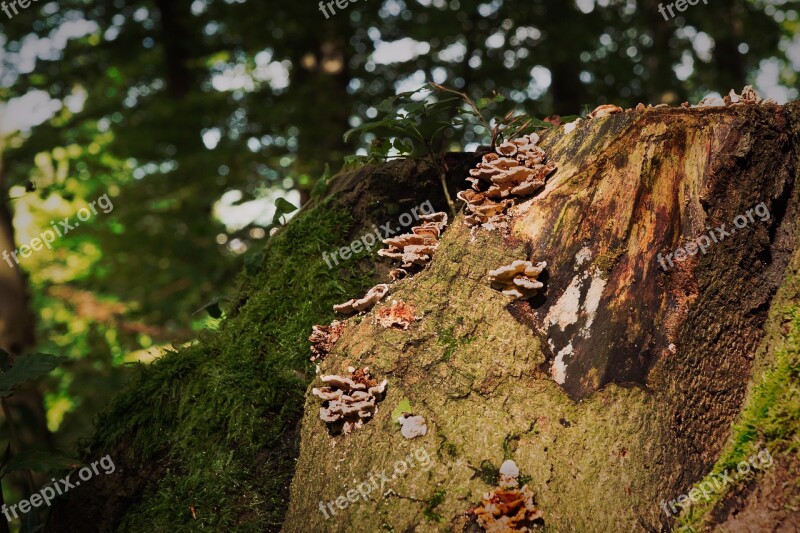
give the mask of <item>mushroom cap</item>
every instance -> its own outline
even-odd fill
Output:
[[[424,417],[417,415],[404,416],[409,414],[406,413],[397,420],[401,423],[401,434],[407,439],[412,439],[417,437],[427,435],[427,428]]]
[[[320,411],[320,419],[329,424],[343,424],[342,430],[345,434],[362,426],[364,421],[371,418],[377,411],[377,403],[388,385],[387,379],[378,385],[371,379],[368,368],[357,369],[349,367],[350,376],[329,375],[320,378],[331,386],[311,389],[313,394],[324,401]]]
[[[543,272],[547,265],[545,261],[534,265],[529,261],[517,260],[509,264],[494,270],[489,271],[488,276],[491,286],[506,295],[512,296],[516,298],[528,298],[534,295],[540,289],[545,286],[536,278]]]
[[[721,107],[725,106],[725,101],[721,97],[715,96],[710,96],[705,98],[704,98],[698,103],[696,107]]]
[[[389,286],[386,284],[379,284],[369,290],[363,298],[359,299],[352,299],[342,304],[336,305],[333,306],[334,311],[341,313],[351,313],[364,311],[371,308],[388,294],[389,290]]]
[[[369,388],[368,392],[373,395],[379,395],[384,393],[388,384],[388,380],[383,380],[380,384]]]
[[[516,155],[518,151],[518,145],[513,142],[507,141],[496,147],[496,152],[502,156],[511,157]]]
[[[499,474],[515,478],[519,477],[520,473],[519,469],[514,461],[509,459],[503,462],[499,470]]]
[[[593,111],[589,115],[590,118],[599,118],[611,115],[612,114],[623,112],[623,109],[615,105],[611,104],[606,104],[599,106]]]

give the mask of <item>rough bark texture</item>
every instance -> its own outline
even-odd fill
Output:
[[[300,453],[284,531],[418,531],[461,530],[467,521],[465,513],[491,487],[476,473],[511,457],[529,478],[549,528],[571,531],[658,530],[672,526],[658,503],[681,495],[713,466],[741,409],[773,298],[785,278],[797,245],[798,191],[796,185],[798,105],[785,106],[738,106],[722,109],[657,109],[583,122],[574,133],[550,132],[541,143],[559,167],[542,192],[515,209],[511,235],[467,228],[460,216],[445,233],[433,262],[425,271],[392,287],[392,298],[412,303],[423,317],[407,331],[382,329],[370,316],[351,321],[322,368],[322,373],[341,373],[349,366],[369,366],[378,379],[389,378],[389,391],[375,418],[353,434],[331,438],[318,418],[319,400],[307,394]],[[546,291],[529,302],[513,302],[488,286],[486,271],[518,259],[549,262]],[[665,272],[656,259],[724,224],[730,236]],[[405,397],[428,422],[427,436],[406,442],[390,413]],[[347,493],[383,470],[389,475],[369,499],[347,502]],[[763,201],[771,216],[731,232],[735,219]],[[423,454],[432,461],[392,475],[399,462]]]

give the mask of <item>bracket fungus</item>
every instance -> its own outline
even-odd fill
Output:
[[[407,439],[411,439],[422,436],[427,435],[427,428],[424,417],[418,415],[414,415],[410,413],[403,413],[398,419],[398,421],[401,425],[401,434]]]
[[[610,104],[607,104],[599,106],[588,115],[589,118],[600,118],[623,112],[624,110],[616,105]]]
[[[527,299],[536,294],[544,285],[538,279],[538,277],[548,265],[544,261],[534,265],[529,261],[517,260],[508,265],[503,266],[497,269],[489,271],[488,275],[491,286],[506,295],[512,296],[518,299]]]
[[[390,287],[386,284],[379,284],[368,291],[365,296],[359,299],[352,299],[342,304],[332,306],[336,313],[349,314],[365,311],[370,309],[387,295]]]
[[[753,87],[748,85],[743,88],[741,95],[738,94],[733,90],[723,97],[717,96],[708,96],[702,99],[694,108],[713,107],[721,107],[742,104],[763,105],[774,104],[774,101],[769,99],[765,100],[761,98]]]
[[[520,471],[516,464],[513,460],[506,460],[501,466],[499,470],[499,475],[498,486],[505,488],[512,488],[518,486],[518,480],[520,473]]]
[[[511,460],[506,460],[501,467],[499,486],[484,495],[480,506],[470,509],[469,513],[476,518],[479,525],[488,533],[530,532],[541,528],[544,524],[542,518],[544,512],[535,506],[534,495],[527,485],[520,488],[518,480],[520,473],[516,464]]]
[[[393,270],[392,278],[396,280],[409,273],[405,270],[415,266],[424,267],[429,263],[438,246],[438,239],[448,223],[447,213],[439,212],[426,215],[420,215],[423,224],[411,228],[412,233],[400,235],[396,237],[388,238],[383,241],[388,248],[379,250],[377,255],[401,262],[401,268]]]
[[[535,134],[532,134],[501,143],[491,152],[484,155],[481,162],[469,172],[470,176],[466,180],[472,184],[472,189],[458,193],[457,197],[467,204],[467,223],[473,225],[497,222],[513,203],[513,198],[529,196],[544,186],[546,178],[555,171],[557,165],[547,161],[546,153],[537,144],[540,138]]]
[[[311,343],[311,351],[313,355],[311,359],[312,362],[323,359],[328,355],[344,329],[344,324],[338,321],[334,321],[328,326],[322,326],[316,325],[312,326],[312,333],[308,339]]]
[[[329,375],[320,378],[328,386],[312,389],[312,394],[323,400],[323,404],[320,408],[320,419],[326,423],[333,434],[343,433],[348,434],[355,429],[359,428],[377,412],[377,404],[383,397],[389,381],[383,380],[380,384],[372,378],[367,367],[357,370],[348,367],[349,376]]]
[[[390,306],[385,306],[378,309],[376,313],[376,322],[385,328],[389,328],[394,327],[405,330],[416,320],[415,314],[415,310],[413,306],[404,302],[395,300]]]
[[[467,204],[467,213],[465,219],[468,224],[472,225],[476,225],[488,223],[499,222],[498,217],[501,217],[512,204],[513,202],[508,199],[496,202],[488,198],[485,193],[475,191],[471,189],[458,192],[456,197]]]

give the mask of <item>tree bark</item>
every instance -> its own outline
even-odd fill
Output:
[[[319,369],[325,375],[365,366],[390,385],[375,417],[350,435],[331,437],[318,417],[320,402],[310,394],[287,395],[282,411],[294,413],[283,427],[266,426],[281,435],[281,446],[264,448],[256,463],[241,464],[240,450],[253,444],[241,434],[229,441],[230,403],[260,425],[277,417],[258,394],[237,397],[237,383],[248,373],[267,381],[260,371],[278,372],[279,352],[304,347],[310,327],[299,336],[262,339],[271,307],[302,287],[269,293],[262,287],[280,273],[267,269],[245,283],[221,330],[223,346],[210,334],[195,346],[164,357],[114,403],[87,447],[87,460],[111,453],[119,473],[93,479],[54,504],[49,525],[52,531],[82,531],[89,520],[100,529],[116,529],[156,518],[177,528],[222,527],[223,517],[235,517],[238,530],[276,530],[256,513],[282,516],[285,489],[242,492],[242,485],[292,477],[298,431],[301,439],[284,531],[463,531],[469,509],[492,487],[485,479],[506,459],[513,459],[528,479],[548,527],[568,531],[663,530],[673,525],[659,503],[685,493],[715,463],[746,398],[755,366],[768,367],[773,348],[762,342],[778,298],[796,302],[799,295],[783,279],[800,271],[797,243],[799,104],[787,106],[738,106],[722,109],[652,109],[585,121],[570,135],[560,128],[544,134],[541,144],[559,168],[540,193],[515,207],[509,233],[468,228],[459,214],[444,233],[432,262],[425,270],[392,286],[391,298],[414,304],[418,320],[406,331],[376,326],[373,312],[347,321],[345,331]],[[327,197],[315,199],[269,242],[266,254],[285,237],[302,235],[320,245],[320,255],[331,243],[303,222],[332,205],[346,208],[356,223],[340,236],[340,245],[428,200],[441,211],[446,206],[435,173],[428,165],[409,161],[359,169],[333,178]],[[519,259],[548,262],[545,291],[530,301],[511,301],[488,285],[486,271]],[[674,249],[743,214],[762,202],[771,213],[682,262],[674,259]],[[236,498],[225,505],[200,496],[197,468],[216,442],[235,443],[217,458],[226,465],[226,476],[208,476]],[[427,422],[426,436],[405,441],[391,413],[404,397]],[[324,269],[302,306],[313,309],[318,325],[331,321]],[[194,412],[211,406],[203,447],[176,449],[198,425]],[[748,484],[716,521],[735,520],[738,512],[758,511],[747,497]],[[450,161],[450,183],[462,184],[476,157],[467,153]],[[366,260],[359,266],[370,270],[373,282],[387,282],[389,265]],[[776,487],[798,465],[776,455]],[[293,272],[316,258],[314,254],[280,257]],[[211,376],[225,376],[224,401],[207,382]],[[662,270],[657,254],[673,253],[674,268]],[[333,275],[337,284],[350,274],[344,268]],[[364,499],[357,490],[375,482]],[[751,486],[770,488],[765,480]]]
[[[468,227],[460,216],[447,230],[428,269],[391,287],[391,298],[413,304],[422,318],[406,331],[381,328],[369,313],[362,321],[351,320],[321,368],[321,374],[343,374],[348,367],[369,367],[376,379],[389,379],[388,391],[374,419],[348,436],[330,436],[319,416],[320,400],[307,394],[300,452],[284,531],[462,530],[468,522],[467,512],[491,487],[476,474],[487,461],[495,467],[512,458],[529,480],[548,527],[568,531],[660,530],[673,524],[659,505],[687,491],[715,462],[742,407],[773,299],[798,249],[797,133],[800,105],[749,105],[718,109],[658,109],[620,114],[583,123],[571,135],[555,129],[540,143],[559,168],[540,193],[514,208],[510,235]],[[490,287],[485,272],[519,259],[548,262],[544,292],[530,301],[512,301]],[[427,436],[405,441],[390,414],[404,397],[427,422]],[[675,250],[723,225],[728,234],[687,258],[675,260]],[[368,498],[347,495],[382,471],[388,474]],[[431,457],[430,465],[410,464],[418,454]],[[751,216],[761,203],[770,217]],[[665,270],[658,259],[671,253]]]

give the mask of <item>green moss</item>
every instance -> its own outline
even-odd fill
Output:
[[[605,272],[610,272],[621,256],[625,254],[626,249],[622,247],[618,247],[612,249],[598,257],[595,264],[600,271]]]
[[[499,476],[499,468],[494,466],[489,460],[485,460],[481,462],[480,467],[478,471],[478,475],[484,483],[490,486],[496,486]]]
[[[756,385],[738,422],[733,428],[730,442],[708,476],[697,485],[728,469],[735,471],[737,465],[765,447],[773,458],[777,453],[797,454],[799,446],[797,436],[800,432],[800,306],[795,305],[790,307],[785,315],[786,333],[781,347],[775,352],[773,365],[764,374]],[[724,492],[712,494],[710,499],[691,505],[681,516],[676,525],[684,530],[700,527],[724,496]],[[729,491],[733,486],[726,487]]]
[[[438,489],[435,493],[433,497],[428,501],[424,510],[423,511],[423,515],[427,520],[432,521],[438,522],[442,520],[442,516],[434,512],[435,508],[439,506],[445,500],[446,491],[442,489]]]
[[[521,436],[514,434],[510,434],[505,437],[503,444],[503,449],[504,459],[512,459],[513,454],[517,447]]]
[[[455,351],[460,347],[470,344],[474,339],[471,337],[466,337],[460,338],[455,335],[455,327],[450,327],[444,329],[439,335],[439,343],[445,346],[445,349],[441,361],[445,362],[449,361]],[[463,323],[463,318],[458,317],[457,321],[459,324]]]
[[[312,325],[328,323],[333,317],[331,306],[364,290],[369,284],[367,269],[354,262],[346,270],[328,270],[321,254],[343,245],[353,222],[348,213],[334,208],[328,203],[303,213],[270,241],[255,275],[242,280],[238,306],[219,331],[206,333],[198,344],[166,356],[147,367],[141,366],[132,382],[97,426],[103,429],[89,447],[105,454],[123,441],[141,464],[155,461],[164,466],[164,475],[147,490],[143,500],[126,514],[121,531],[200,529],[251,531],[278,530],[286,507],[286,489],[293,473],[297,441],[295,431],[302,412],[305,390],[312,373],[307,339]]]
[[[442,445],[444,450],[450,457],[455,458],[458,456],[458,449],[456,445],[450,442],[446,442]]]

